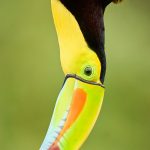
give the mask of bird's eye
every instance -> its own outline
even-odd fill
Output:
[[[88,66],[84,69],[84,74],[88,76],[91,76],[93,72],[92,67]]]

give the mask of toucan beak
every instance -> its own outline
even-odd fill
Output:
[[[86,139],[90,132],[96,120],[100,110],[104,95],[104,88],[101,84],[85,80],[76,75],[67,75],[64,82],[63,86],[57,99],[57,100],[52,118],[47,134],[43,143],[41,147],[41,150],[50,149],[48,150],[61,149],[65,149],[65,146],[66,148],[71,150],[74,146],[75,144],[77,149],[78,149],[77,145],[78,147]]]

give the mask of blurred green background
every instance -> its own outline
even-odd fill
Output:
[[[59,49],[55,30],[50,9],[50,0],[0,0],[0,150],[35,150],[39,149],[47,130],[56,99],[62,85],[64,77],[60,64],[59,55]],[[105,82],[106,90],[105,97],[102,109],[101,114],[90,136],[81,149],[84,150],[150,150],[150,47],[150,12],[149,8],[150,4],[150,0],[125,0],[122,4],[118,5],[113,4],[108,7],[105,14],[106,40],[107,72]]]

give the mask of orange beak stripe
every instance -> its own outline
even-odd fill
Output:
[[[51,147],[50,148],[49,150],[54,150],[53,148],[57,145],[57,141],[58,143],[60,139],[63,135],[68,129],[75,121],[81,112],[83,108],[86,101],[86,97],[87,95],[85,91],[79,88],[77,88],[74,92],[72,102],[70,108],[69,115],[68,113],[67,119],[62,130],[60,132],[58,136]]]

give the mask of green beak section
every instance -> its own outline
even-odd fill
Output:
[[[94,125],[99,114],[101,107],[104,95],[104,87],[100,84],[99,84],[92,82],[87,81],[75,75],[67,75],[62,89],[58,97],[52,118],[47,134],[41,147],[40,150],[75,150],[79,149],[88,136]]]

